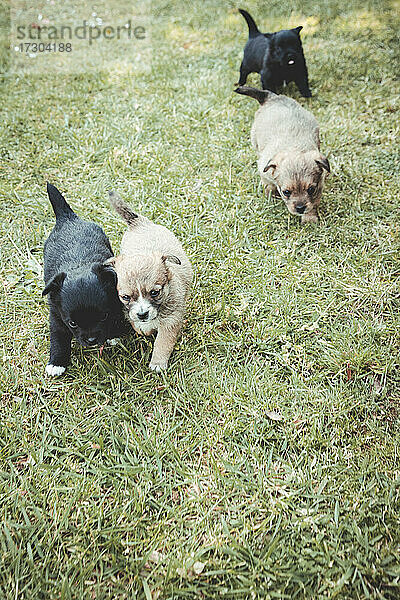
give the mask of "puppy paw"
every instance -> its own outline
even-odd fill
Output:
[[[48,376],[52,376],[53,377],[62,375],[65,371],[67,367],[53,365],[49,363],[45,368],[45,372]]]
[[[149,368],[154,371],[158,373],[162,371],[167,369],[167,361],[157,361],[155,362],[151,361],[149,365]]]
[[[318,216],[315,214],[305,214],[307,215],[303,215],[301,219],[301,224],[311,223],[316,224],[318,223]]]

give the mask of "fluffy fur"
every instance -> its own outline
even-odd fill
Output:
[[[73,337],[83,346],[102,345],[106,339],[115,337],[124,333],[124,319],[116,289],[116,280],[114,270],[102,263],[113,256],[109,241],[102,229],[95,223],[82,220],[72,210],[59,191],[53,185],[47,184],[47,190],[56,218],[56,224],[44,245],[44,275],[45,287],[42,295],[48,295],[50,314],[50,356],[46,371],[49,376],[62,375],[70,361],[71,343]]]
[[[329,160],[320,153],[319,127],[315,117],[292,99],[264,90],[243,86],[236,89],[237,93],[250,96],[258,100],[261,105],[255,116],[251,131],[251,142],[258,155],[258,169],[266,192],[278,193],[285,202],[290,213],[301,217],[302,223],[318,221],[317,211],[321,197],[325,176],[330,170]]]
[[[239,86],[243,86],[246,82],[248,75],[253,72],[260,73],[262,88],[276,92],[286,82],[295,82],[301,94],[305,97],[312,97],[308,81],[308,73],[300,36],[301,26],[292,29],[269,33],[261,33],[250,14],[244,10],[238,9],[247,22],[249,30],[249,37],[244,49],[244,55],[240,70]]]
[[[118,294],[133,328],[138,332],[147,335],[157,332],[149,368],[158,372],[167,368],[168,361],[182,327],[186,304],[193,276],[192,267],[180,243],[172,232],[163,226],[154,223],[145,217],[137,215],[121,199],[116,193],[110,192],[110,202],[118,213],[122,216],[129,226],[122,239],[120,255],[107,261],[116,270]]]

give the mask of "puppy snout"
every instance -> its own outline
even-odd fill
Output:
[[[89,345],[95,345],[97,342],[97,338],[95,337],[87,337],[86,339],[85,337],[85,342]]]
[[[306,204],[299,204],[295,206],[296,212],[299,214],[303,214],[305,212],[306,208]]]
[[[137,312],[137,317],[138,315],[139,320],[144,321],[148,320],[149,313],[148,309],[147,311],[143,311]]]

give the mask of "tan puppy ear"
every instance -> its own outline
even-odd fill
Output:
[[[263,172],[266,172],[271,169],[272,171],[272,176],[275,172],[275,171],[279,165],[280,162],[285,158],[285,154],[284,152],[280,152],[270,159],[265,167],[264,166]]]
[[[162,262],[165,264],[167,261],[176,264],[181,265],[181,262],[179,258],[174,255],[163,255],[161,258]]]
[[[317,160],[316,158],[316,163],[323,169],[324,169],[329,173],[331,172],[330,168],[330,164],[328,160],[328,158],[321,154]]]
[[[114,267],[116,263],[116,258],[114,255],[102,263],[106,266],[110,266]]]
[[[271,169],[273,174],[276,169],[277,165],[273,162],[273,159],[271,159],[264,168],[263,171],[264,173]]]

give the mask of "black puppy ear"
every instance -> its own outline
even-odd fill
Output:
[[[320,159],[318,160],[316,160],[316,162],[320,167],[324,169],[329,173],[331,172],[330,168],[330,164],[328,160],[325,156],[321,155]]]
[[[299,26],[297,27],[292,29],[292,31],[296,32],[298,35],[300,32],[303,28],[303,26]]]
[[[62,287],[64,281],[66,277],[66,273],[65,272],[61,272],[54,276],[48,283],[42,292],[42,296],[44,296],[52,292],[55,293],[60,291]]]
[[[181,265],[181,262],[179,258],[174,255],[163,255],[161,258],[162,262],[166,263],[166,261],[171,262],[175,264]]]
[[[113,257],[102,263],[97,263],[92,267],[92,271],[97,275],[101,282],[108,284],[116,285],[117,280],[117,276],[115,271],[113,267],[113,263],[109,262],[115,257]]]

